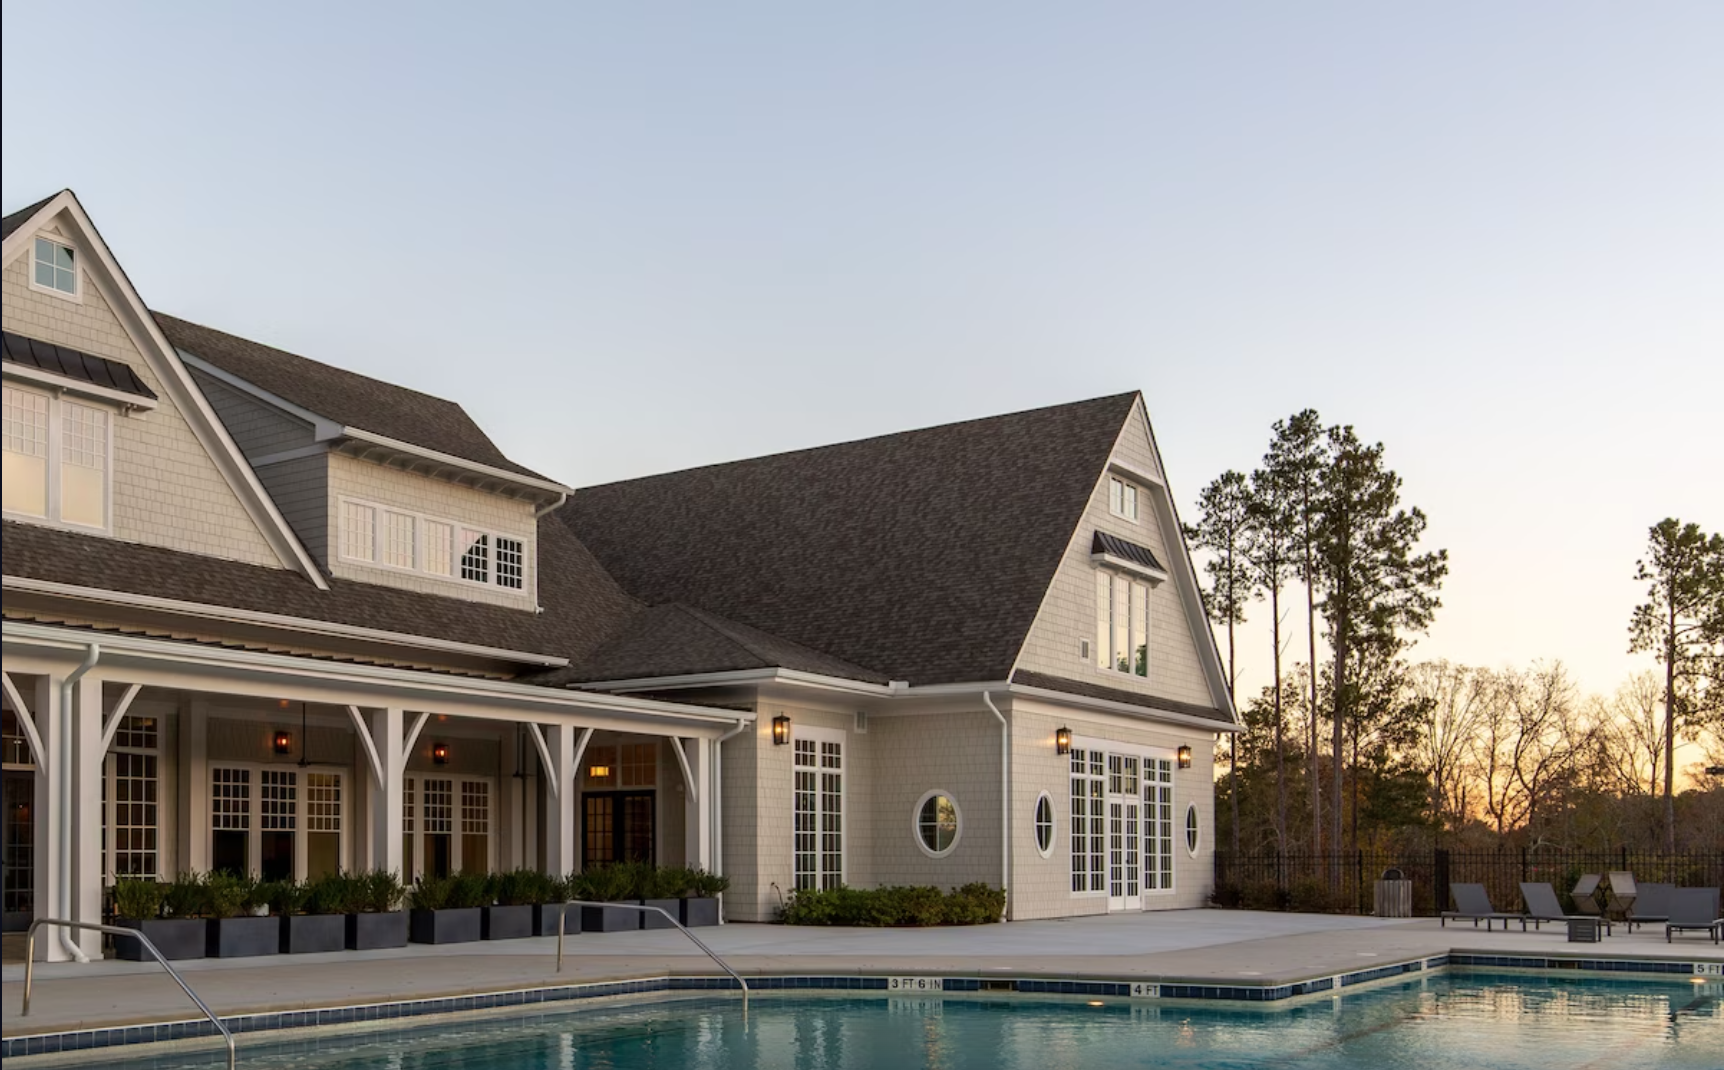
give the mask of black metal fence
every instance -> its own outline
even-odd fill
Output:
[[[1582,874],[1626,870],[1640,881],[1662,881],[1688,887],[1724,887],[1724,850],[1669,853],[1625,847],[1604,851],[1578,851],[1544,847],[1492,850],[1429,849],[1402,853],[1364,850],[1333,852],[1275,852],[1235,856],[1223,850],[1215,853],[1216,898],[1219,905],[1272,909],[1321,910],[1366,914],[1372,912],[1374,883],[1391,867],[1413,882],[1414,913],[1431,916],[1446,909],[1450,883],[1483,883],[1496,909],[1521,910],[1520,882],[1548,882],[1565,897]]]

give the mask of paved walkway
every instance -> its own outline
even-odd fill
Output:
[[[1682,956],[1696,962],[1724,962],[1724,949],[1697,935],[1666,946],[1661,932],[1619,933],[1598,945],[1569,945],[1562,929],[1487,933],[1466,923],[1443,929],[1433,920],[1394,921],[1351,917],[1203,910],[1098,917],[935,930],[817,929],[738,924],[700,931],[701,937],[742,974],[866,974],[1097,977],[1212,984],[1281,984],[1456,950],[1495,954],[1584,954],[1615,958]],[[469,994],[577,982],[719,971],[676,930],[570,936],[564,972],[554,973],[555,938],[255,959],[196,960],[178,964],[189,982],[220,1015]],[[22,966],[6,966],[0,975],[6,1036],[181,1019],[196,1015],[188,1000],[155,964],[108,961],[89,965],[39,964],[32,1014],[20,1019]]]

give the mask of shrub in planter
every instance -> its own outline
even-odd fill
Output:
[[[205,952],[208,957],[247,957],[279,953],[281,928],[279,919],[266,916],[258,917],[250,913],[258,902],[258,885],[254,880],[222,871],[206,874],[203,883],[203,913],[207,915]]]
[[[482,908],[481,935],[486,940],[522,938],[534,934],[534,906],[543,904],[550,896],[552,879],[535,870],[521,868],[494,875],[491,879],[490,891],[495,903]]]
[[[599,903],[627,901],[632,898],[636,879],[630,868],[622,865],[610,864],[585,871],[578,876],[577,888],[585,892],[571,897]],[[582,906],[580,910],[580,931],[584,933],[637,930],[641,927],[640,912],[606,907]]]
[[[161,918],[173,884],[127,878],[118,881],[115,888],[116,925],[139,930],[154,944],[164,957],[174,960],[204,958],[205,926],[201,919],[187,917]],[[132,961],[145,961],[151,958],[136,938],[117,935],[114,939],[115,953],[119,958]]]
[[[535,936],[556,935],[560,921],[565,910],[565,904],[568,899],[583,898],[574,892],[576,875],[572,874],[566,877],[543,876],[546,894],[542,901],[532,904],[532,931]],[[571,910],[565,933],[580,932],[578,911]]]
[[[680,911],[679,899],[686,884],[679,869],[667,868],[661,869],[648,862],[628,863],[632,884],[629,899],[643,906],[658,908],[666,913],[661,914],[654,910],[638,912],[641,929],[667,929],[675,927],[671,919],[679,919]]]
[[[686,869],[686,890],[680,901],[681,914],[679,919],[685,927],[713,926],[719,924],[720,916],[718,896],[729,887],[729,879],[698,868]]]
[[[272,913],[277,915],[279,923],[279,952],[284,954],[331,952],[345,949],[346,919],[340,908],[345,905],[329,893],[339,889],[329,876],[315,882],[279,881],[264,886],[264,896]],[[340,875],[332,875],[334,881],[340,882]]]
[[[489,880],[484,875],[456,874],[444,878],[422,877],[411,894],[409,937],[412,942],[435,944],[478,941],[482,935],[482,908],[489,900]]]
[[[401,908],[407,890],[395,872],[379,869],[360,874],[331,876],[323,879],[330,884],[320,892],[329,897],[330,904],[346,915],[346,946],[350,951],[405,947],[409,936],[409,917]]]

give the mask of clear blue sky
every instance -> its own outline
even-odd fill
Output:
[[[76,189],[149,303],[160,309],[463,402],[513,458],[578,485],[1132,389],[1144,390],[1182,507],[1221,468],[1255,463],[1272,420],[1309,405],[1382,441],[1454,562],[1442,613],[1420,652],[1494,665],[1561,656],[1590,688],[1609,689],[1636,663],[1623,650],[1646,525],[1669,513],[1724,529],[1724,3],[1527,3],[458,5],[152,3],[4,6],[1,192],[8,211],[66,185]]]

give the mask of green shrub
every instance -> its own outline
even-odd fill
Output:
[[[868,927],[979,924],[999,921],[1005,906],[1004,890],[979,883],[952,890],[949,894],[933,887],[887,887],[875,889],[857,889],[844,886],[823,890],[806,889],[794,892],[782,912],[782,921],[794,925]]]
[[[130,878],[122,878],[116,883],[114,891],[116,912],[119,916],[136,921],[151,920],[160,916],[170,886],[155,881]]]
[[[449,908],[453,889],[453,878],[428,875],[419,878],[410,895],[411,907],[415,910],[440,910]]]
[[[204,891],[202,875],[195,871],[187,871],[177,875],[171,883],[165,886],[163,906],[168,917],[187,918],[201,916],[204,908]]]
[[[1244,893],[1240,885],[1231,881],[1218,881],[1210,895],[1210,903],[1216,907],[1227,909],[1237,909],[1243,905]]]
[[[303,885],[305,896],[301,908],[305,913],[320,915],[343,914],[358,911],[353,904],[362,897],[357,886],[359,879],[336,871]]]
[[[968,884],[953,890],[945,902],[945,923],[952,925],[967,925],[986,924],[1000,921],[1004,914],[1006,903],[1005,889],[978,882]]]
[[[556,900],[558,892],[558,880],[530,868],[519,868],[494,875],[492,891],[497,903],[506,906],[542,904]]]
[[[637,897],[632,894],[635,878],[631,869],[623,865],[607,864],[582,872],[579,877],[585,889],[585,894],[579,897],[594,902],[615,902]]]
[[[244,912],[254,897],[255,882],[248,878],[238,876],[226,871],[214,871],[206,874],[202,882],[201,908],[199,912],[211,918],[220,919],[232,918]]]
[[[380,913],[400,910],[408,890],[397,874],[391,870],[376,869],[356,876],[352,889],[356,894],[348,901],[346,913]]]
[[[650,883],[651,894],[645,898],[673,899],[683,898],[690,895],[693,882],[693,871],[685,866],[659,867],[654,873]]]
[[[290,879],[259,884],[258,895],[269,908],[271,913],[282,916],[294,915],[306,912],[306,905],[310,897],[312,887],[311,883]]]
[[[1272,880],[1258,880],[1244,886],[1242,890],[1241,905],[1247,909],[1270,911],[1284,911],[1289,909],[1290,899],[1288,890]]]
[[[451,876],[448,897],[448,907],[455,909],[467,909],[491,905],[494,903],[491,878],[488,874],[462,872]]]
[[[729,888],[730,882],[728,878],[697,868],[689,869],[689,895],[693,897],[714,898]]]

